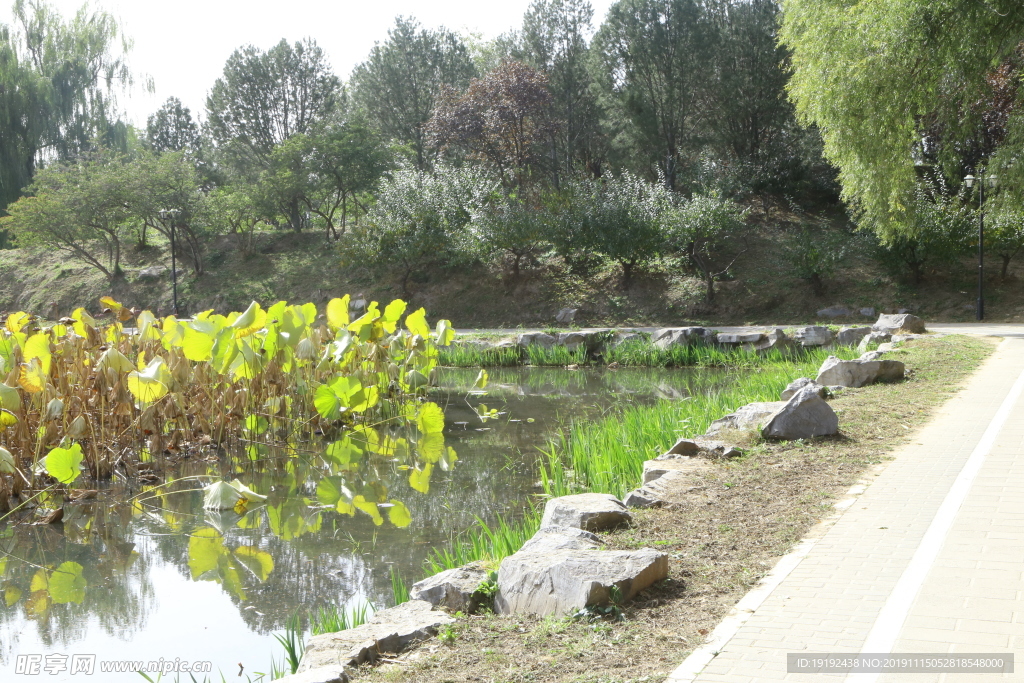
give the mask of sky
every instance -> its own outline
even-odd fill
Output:
[[[128,60],[134,72],[150,75],[156,91],[151,94],[137,87],[120,102],[128,118],[139,127],[169,96],[176,96],[197,116],[203,114],[207,92],[222,72],[226,60],[236,48],[249,43],[265,51],[284,38],[291,42],[310,37],[324,49],[337,75],[346,81],[353,67],[365,59],[375,42],[383,42],[397,15],[416,17],[426,28],[446,27],[456,31],[477,33],[487,40],[519,26],[531,0],[474,1],[470,0],[417,1],[413,0],[275,0],[178,0],[171,2],[152,0],[93,0],[89,6],[106,10],[119,19],[126,35],[135,41]],[[72,16],[82,6],[82,0],[48,0],[65,16]],[[595,29],[601,22],[613,0],[590,0],[595,12]],[[0,8],[0,22],[11,23],[10,3]]]

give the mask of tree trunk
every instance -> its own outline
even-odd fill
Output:
[[[709,305],[713,305],[715,301],[714,276],[711,273],[705,274],[706,296],[706,303]]]
[[[621,266],[623,271],[622,290],[629,290],[632,283],[633,275],[634,263],[630,261],[621,261]]]
[[[1004,254],[999,254],[1002,262],[1001,271],[1001,279],[1006,280],[1008,276],[1008,269],[1012,256]]]

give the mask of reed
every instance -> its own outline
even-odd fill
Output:
[[[365,624],[374,612],[372,605],[365,603],[356,607],[347,608],[334,605],[319,608],[310,615],[310,630],[313,635],[337,632],[354,628]]]
[[[475,526],[456,539],[446,547],[433,549],[426,561],[427,574],[430,575],[478,561],[497,563],[505,557],[518,551],[526,541],[530,539],[540,527],[541,515],[537,509],[531,507],[520,520],[509,523],[504,517],[500,517],[494,527],[477,517]]]

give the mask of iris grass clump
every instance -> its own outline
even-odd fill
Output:
[[[456,539],[447,547],[437,547],[432,550],[426,561],[427,574],[430,575],[478,561],[496,563],[505,557],[518,551],[540,528],[541,515],[539,510],[531,507],[521,519],[510,523],[501,516],[493,527],[477,516],[475,526],[467,531],[461,538]]]
[[[607,493],[621,497],[641,481],[643,462],[665,452],[678,438],[702,434],[711,422],[750,402],[777,400],[782,390],[795,378],[815,374],[822,361],[831,355],[847,358],[856,357],[857,350],[848,348],[807,350],[799,363],[782,358],[761,364],[755,371],[738,375],[732,383],[708,388],[705,392],[692,395],[683,400],[661,400],[653,405],[632,405],[596,421],[577,422],[557,434],[542,451],[541,479],[546,495],[559,496],[583,492]]]

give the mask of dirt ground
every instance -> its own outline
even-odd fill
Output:
[[[622,621],[485,615],[463,616],[436,638],[399,657],[357,670],[353,679],[366,682],[403,681],[422,683],[518,683],[526,681],[608,683],[660,681],[698,646],[729,610],[813,525],[834,512],[833,504],[852,484],[875,473],[951,393],[955,391],[995,346],[992,340],[957,337],[917,339],[889,356],[906,362],[909,377],[899,383],[844,390],[830,402],[840,417],[841,433],[836,437],[790,442],[767,442],[751,439],[742,458],[714,462],[702,475],[696,475],[666,508],[634,512],[634,526],[602,535],[609,549],[653,547],[670,556],[669,578],[645,591],[621,609]]]

